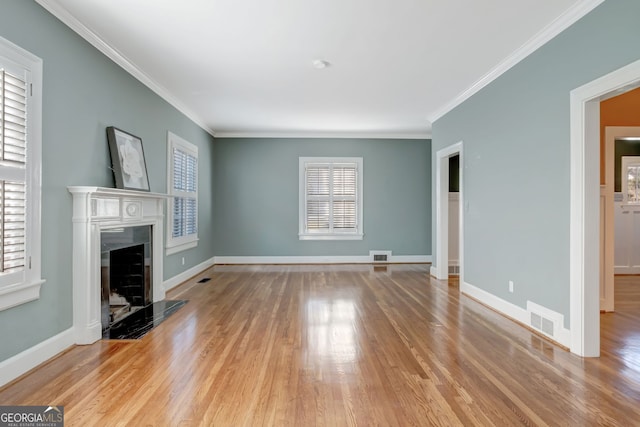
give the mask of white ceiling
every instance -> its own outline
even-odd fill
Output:
[[[333,136],[418,138],[430,136],[430,123],[449,110],[593,8],[604,0],[119,0],[36,0],[43,6],[200,125],[216,136]],[[315,59],[327,60],[331,65],[324,69],[313,68]]]

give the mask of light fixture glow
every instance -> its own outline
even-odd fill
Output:
[[[313,61],[313,67],[317,69],[323,69],[327,68],[331,65],[328,61],[320,59],[317,59]]]

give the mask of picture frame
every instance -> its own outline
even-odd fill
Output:
[[[110,155],[116,188],[123,189],[143,191],[150,191],[147,171],[142,142],[141,138],[124,131],[115,127],[111,126],[106,128]]]

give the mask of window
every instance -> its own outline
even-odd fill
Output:
[[[621,173],[621,179],[623,196],[625,203],[640,204],[640,156],[622,156],[621,159],[622,164]]]
[[[43,281],[40,276],[40,220],[41,122],[42,60],[0,37],[0,310],[38,299]]]
[[[328,158],[300,157],[299,162],[299,185],[300,191],[299,236],[300,240],[359,240],[363,239],[362,222],[362,158]]]
[[[168,132],[168,184],[170,199],[168,213],[167,254],[171,254],[197,246],[198,214],[198,197],[197,193],[198,171],[198,147],[173,134]]]

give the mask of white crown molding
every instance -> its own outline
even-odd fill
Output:
[[[598,6],[605,0],[584,0],[568,10],[530,39],[523,45],[506,58],[490,71],[464,91],[458,95],[452,100],[433,113],[428,117],[429,121],[433,123],[478,92],[521,61],[565,30]]]
[[[404,133],[400,132],[396,133],[357,132],[305,132],[301,131],[295,132],[277,131],[271,132],[219,132],[214,133],[216,138],[326,138],[337,139],[341,138],[350,139],[404,139],[408,140],[427,139],[432,139],[430,128],[423,133]]]
[[[215,137],[214,132],[206,123],[205,120],[188,108],[168,90],[153,79],[140,69],[137,65],[111,46],[83,24],[71,14],[55,0],[36,0],[37,3],[87,41],[102,53],[113,61],[170,104],[211,135]]]

